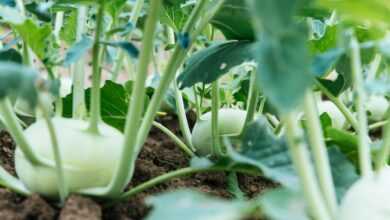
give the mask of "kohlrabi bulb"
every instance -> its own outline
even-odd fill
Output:
[[[389,107],[389,103],[387,99],[383,96],[375,95],[369,97],[366,103],[366,109],[368,113],[368,119],[371,121],[379,121],[384,120],[386,112]]]
[[[342,113],[334,103],[326,100],[327,101],[319,101],[318,103],[318,107],[319,115],[322,115],[323,113],[327,113],[329,116],[332,122],[332,126],[341,130],[346,122],[346,119]]]
[[[340,209],[339,218],[337,219],[344,220],[390,220],[390,168],[388,167],[382,170],[377,176],[372,177],[368,177],[362,178],[355,183],[353,185],[346,194],[342,201]]]
[[[107,185],[112,178],[120,157],[124,138],[121,132],[103,123],[99,124],[100,136],[87,131],[88,123],[84,121],[61,118],[53,118],[53,122],[57,135],[60,150],[65,169],[65,176],[70,192],[74,192],[80,189],[94,187],[102,187]],[[58,193],[57,176],[55,168],[51,168],[39,166],[33,166],[25,157],[18,147],[15,154],[15,161],[16,173],[29,190],[48,197],[57,197]],[[51,140],[44,120],[39,120],[24,131],[25,135],[34,151],[41,157],[45,158],[54,162]]]
[[[201,155],[207,155],[212,153],[212,132],[211,117],[212,113],[208,112],[200,117],[200,120],[196,122],[192,132],[192,142],[193,146],[197,149],[197,153]],[[239,135],[243,128],[245,121],[246,115],[246,111],[241,110],[237,109],[220,109],[218,113],[218,118],[219,136],[232,136]]]

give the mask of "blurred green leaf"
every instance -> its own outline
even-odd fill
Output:
[[[4,49],[0,50],[0,61],[5,62],[12,62],[20,64],[22,64],[23,60],[22,56],[17,50],[12,48],[7,48],[9,49]]]
[[[285,188],[279,188],[267,192],[259,197],[259,202],[261,206],[261,209],[264,213],[269,219],[276,220],[307,220],[311,219],[307,216],[306,209],[307,208],[302,193]]]
[[[128,55],[133,58],[137,58],[139,54],[139,50],[138,49],[133,43],[126,41],[118,41],[116,42],[113,41],[109,42],[101,42],[102,44],[122,49]]]
[[[229,42],[215,44],[207,48],[194,53],[186,63],[182,73],[178,76],[178,81],[181,88],[189,87],[199,82],[206,83],[210,83],[214,81],[224,74],[228,73],[230,69],[247,61],[251,61],[254,59],[254,55],[253,51],[254,43],[247,41],[227,41]]]
[[[159,220],[163,219],[176,220],[184,220],[182,219],[191,220],[214,220],[218,219],[225,220],[232,220],[243,219],[253,212],[255,206],[249,202],[239,201],[230,201],[217,198],[214,198],[199,192],[187,190],[181,190],[173,192],[166,193],[146,199],[146,204],[153,206],[152,212],[147,216],[146,220]]]
[[[81,40],[77,42],[68,49],[65,55],[65,56],[63,64],[64,66],[68,66],[77,61],[88,52],[88,50],[92,48],[93,42],[94,41],[90,38],[86,36],[83,36]]]
[[[40,20],[46,22],[50,22],[52,19],[51,14],[49,10],[52,5],[52,4],[46,2],[42,3],[31,2],[31,3],[26,4],[25,7],[27,10],[28,11],[33,14]]]
[[[254,40],[255,36],[251,21],[250,12],[245,0],[226,0],[220,9],[216,14],[211,21],[211,24],[218,29],[224,34],[227,39],[232,40],[250,40],[250,41]]]

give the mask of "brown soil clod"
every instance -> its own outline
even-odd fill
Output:
[[[63,208],[60,213],[59,218],[61,220],[98,220],[102,219],[102,211],[100,205],[91,199],[76,195],[71,195],[67,200]]]

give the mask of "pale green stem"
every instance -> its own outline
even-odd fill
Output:
[[[293,113],[289,113],[284,116],[284,121],[286,125],[286,136],[289,147],[290,152],[295,169],[297,171],[300,178],[301,189],[302,189],[305,197],[306,203],[310,208],[309,210],[314,219],[319,220],[332,220],[331,216],[327,209],[327,207],[322,196],[313,167],[311,163],[309,153],[306,145],[304,136],[302,130],[298,125],[297,114]]]
[[[0,166],[0,185],[4,186],[4,187],[8,188],[17,193],[26,196],[28,196],[32,194],[25,186],[22,182],[7,172],[4,168]]]
[[[388,164],[388,160],[390,153],[390,123],[388,123],[390,120],[390,114],[387,115],[388,119],[383,130],[383,134],[384,138],[383,139],[383,143],[379,152],[376,159],[375,168],[377,172],[381,170],[383,168]]]
[[[371,154],[369,145],[368,128],[367,118],[365,105],[366,101],[366,94],[364,88],[364,83],[363,78],[359,44],[355,38],[352,38],[350,43],[351,55],[351,60],[352,76],[353,80],[354,88],[356,92],[355,101],[355,105],[357,110],[358,118],[358,126],[357,135],[358,133],[359,158],[360,170],[363,176],[372,176],[372,167]]]
[[[353,115],[352,113],[339,97],[334,96],[327,88],[323,86],[320,82],[316,81],[316,84],[321,91],[323,93],[327,96],[330,101],[332,101],[341,112],[349,123],[350,123],[354,130],[358,131],[358,123],[356,119]]]
[[[58,184],[60,200],[61,204],[64,204],[65,200],[68,195],[68,190],[67,183],[65,177],[63,163],[61,153],[59,147],[56,131],[53,124],[52,120],[49,115],[49,113],[45,106],[40,99],[39,99],[38,103],[39,107],[42,112],[43,117],[47,125],[47,126],[51,141],[53,153],[56,167],[57,183]]]
[[[126,55],[123,51],[119,51],[118,53],[118,57],[115,63],[114,64],[113,69],[112,79],[114,82],[117,78],[122,67]],[[130,18],[130,22],[135,26],[136,26],[143,7],[144,3],[145,0],[137,0],[136,2]],[[133,31],[131,31],[126,38],[126,39],[131,40],[133,33]]]
[[[195,84],[192,88],[193,90],[195,102],[196,117],[197,121],[201,119],[200,118],[202,114],[201,105],[197,94]]]
[[[173,86],[175,94],[175,100],[176,104],[177,114],[179,121],[181,131],[186,143],[193,151],[195,150],[192,144],[190,127],[189,127],[184,104],[182,94],[177,85],[177,81],[173,79]],[[170,44],[175,44],[174,32],[173,29],[168,27],[168,40]]]
[[[177,113],[179,121],[180,127],[182,133],[186,143],[193,151],[195,150],[192,144],[191,137],[192,137],[190,129],[187,118],[184,104],[182,94],[177,85],[176,79],[175,81],[174,79],[173,84],[175,92],[175,97]]]
[[[23,41],[23,49],[22,47],[23,55],[23,63],[28,66],[32,65],[33,61],[32,60],[32,55],[30,49],[25,41],[24,43]],[[16,0],[16,5],[18,9],[23,17],[26,17],[26,11],[23,0]]]
[[[10,102],[8,98],[4,98],[3,100],[0,100],[0,112],[4,120],[8,130],[11,134],[18,146],[22,151],[24,155],[32,164],[37,165],[42,165],[47,163],[43,161],[38,156],[32,149],[32,148],[25,137],[23,133],[23,130],[18,121],[17,117],[13,111],[13,109]]]
[[[131,175],[128,171],[131,166],[132,160],[129,160],[129,156],[133,156],[134,148],[136,148],[137,134],[139,131],[139,127],[143,111],[145,96],[145,86],[148,72],[148,67],[153,53],[154,45],[154,39],[161,6],[162,4],[161,0],[155,0],[151,2],[148,17],[146,23],[143,40],[142,42],[143,48],[141,52],[134,86],[131,95],[131,99],[125,127],[125,134],[124,149],[122,153],[118,167],[112,180],[109,187],[110,194],[117,196],[121,193],[131,179]]]
[[[260,103],[259,109],[258,110],[258,114],[263,114],[264,113],[264,109],[266,101],[267,100],[266,97],[262,97]]]
[[[106,0],[102,0],[100,3],[97,15],[96,28],[95,37],[92,54],[93,54],[92,63],[92,86],[91,90],[90,113],[90,120],[89,131],[98,134],[99,130],[98,125],[101,119],[101,110],[100,106],[101,104],[100,98],[101,70],[100,63],[102,54],[102,50],[100,44],[100,40],[103,30],[104,16],[105,4]]]
[[[386,121],[381,121],[373,123],[374,124],[369,125],[369,129],[370,131],[373,130],[380,128],[386,125],[389,121],[390,120],[384,120]]]
[[[174,141],[176,145],[180,147],[185,153],[191,157],[194,157],[195,155],[194,153],[189,146],[188,146],[182,141],[176,135],[163,125],[157,122],[153,122],[153,126],[154,126],[160,130]]]
[[[259,98],[259,90],[256,82],[257,80],[257,72],[255,72],[259,70],[252,70],[252,72],[250,74],[250,81],[249,94],[247,106],[247,112],[245,120],[244,128],[242,132],[244,134],[247,127],[247,126],[254,118],[256,113],[256,109]]]
[[[329,160],[320,120],[319,117],[318,109],[317,109],[314,95],[312,91],[308,91],[305,97],[304,104],[304,108],[308,137],[311,149],[314,156],[314,160],[316,169],[318,176],[322,194],[325,199],[329,211],[334,218],[336,216],[338,207],[337,206],[336,192],[335,191]]]
[[[219,118],[219,109],[220,105],[219,90],[219,84],[218,80],[217,80],[212,83],[212,89],[211,93],[212,99],[212,104],[211,115],[212,121],[211,119],[212,137],[213,151],[214,155],[218,156],[219,157],[223,155],[223,151],[221,147],[219,132],[219,128],[218,124]]]
[[[367,80],[375,80],[376,76],[382,60],[382,56],[380,54],[376,54],[374,60],[371,62],[370,67],[367,74]]]
[[[53,33],[54,37],[55,37],[57,42],[60,43],[60,34],[63,23],[64,17],[64,12],[62,11],[60,11],[56,13],[55,19],[55,23]]]
[[[81,119],[86,117],[87,111],[85,100],[84,88],[85,80],[85,58],[81,57],[72,67],[73,85],[72,113],[72,117],[76,119]],[[86,28],[86,23],[88,8],[85,6],[80,5],[77,10],[77,17],[76,38],[76,42],[81,40]]]

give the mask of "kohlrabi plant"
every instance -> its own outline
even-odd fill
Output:
[[[227,190],[233,195],[231,201],[215,198],[186,189],[167,193],[147,199],[153,209],[147,219],[230,219],[262,218],[280,220],[290,219],[345,220],[367,219],[378,220],[390,219],[390,208],[385,197],[389,194],[390,176],[388,161],[390,152],[389,73],[390,44],[388,37],[390,5],[387,0],[245,0],[131,0],[79,0],[29,1],[0,1],[0,14],[4,35],[0,50],[0,126],[9,132],[16,144],[14,156],[16,177],[0,167],[0,184],[24,196],[36,193],[61,205],[72,193],[96,198],[110,205],[130,198],[161,183],[177,178],[203,172],[222,172],[227,174]],[[190,165],[158,176],[137,185],[132,184],[136,163],[152,127],[159,129],[183,151]],[[277,184],[260,195],[250,195],[241,190],[238,174],[263,177]],[[171,131],[160,119],[168,114],[178,120],[178,132]]]

